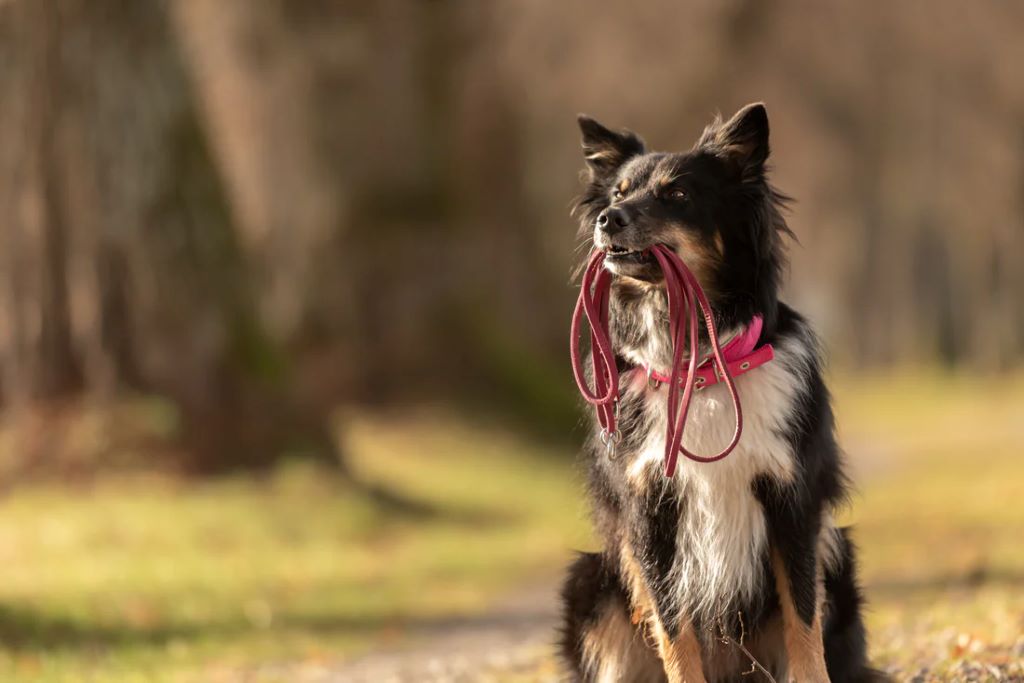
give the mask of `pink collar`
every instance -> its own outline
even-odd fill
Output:
[[[768,362],[774,358],[773,347],[768,343],[757,348],[757,342],[761,334],[763,323],[762,316],[755,316],[751,322],[741,333],[722,348],[722,355],[733,377],[743,374]],[[697,391],[721,381],[722,375],[715,364],[713,356],[709,354],[699,363],[695,373],[695,387]],[[671,381],[669,376],[648,366],[636,368],[645,372],[652,387],[656,388],[661,384]],[[685,375],[680,381],[685,384]]]

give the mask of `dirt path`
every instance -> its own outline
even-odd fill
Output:
[[[507,675],[519,671],[534,671],[541,660],[550,658],[553,647],[558,602],[552,580],[542,585],[531,586],[503,599],[489,612],[480,616],[450,620],[446,623],[432,625],[433,634],[417,647],[401,651],[377,653],[350,663],[338,672],[341,681],[363,683],[390,681],[473,682],[493,679],[495,671]]]
[[[326,663],[268,665],[246,675],[245,680],[314,683],[481,683],[489,681],[524,680],[541,683],[560,680],[553,663],[558,603],[556,595],[557,577],[550,580],[522,588],[500,600],[492,609],[481,615],[443,619],[417,625],[403,646],[385,649],[333,666]]]

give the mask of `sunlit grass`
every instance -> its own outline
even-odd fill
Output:
[[[355,417],[343,420],[340,431],[361,475],[433,510],[426,518],[382,509],[307,464],[287,466],[261,481],[241,477],[198,483],[157,476],[106,476],[84,487],[34,485],[10,492],[0,505],[0,680],[72,681],[231,680],[268,662],[337,662],[364,650],[422,637],[434,619],[484,610],[495,596],[534,575],[549,576],[565,563],[572,548],[591,547],[580,482],[566,447],[541,445],[501,425],[470,423],[444,411]],[[1024,381],[1015,376],[993,381],[917,373],[893,377],[839,377],[835,384],[841,434],[859,483],[844,521],[855,522],[871,609],[868,616],[874,657],[879,664],[908,675],[921,669],[959,681],[963,662],[1005,664],[1024,657],[1024,456]]]
[[[927,669],[926,680],[997,680],[987,665],[1006,665],[1019,677],[1024,678],[1024,412],[1024,382],[1019,375],[1003,378],[953,378],[932,373],[839,382],[840,426],[851,442],[870,448],[872,461],[861,468],[859,492],[845,520],[855,522],[865,582],[871,604],[868,619],[875,660],[906,677]],[[981,671],[980,678],[969,678],[968,671]],[[855,462],[859,454],[852,449],[848,457]]]
[[[430,618],[480,610],[496,592],[533,573],[547,571],[566,560],[569,546],[587,542],[582,505],[570,474],[571,457],[495,428],[471,428],[446,416],[405,416],[400,419],[353,419],[348,426],[350,447],[362,472],[437,510],[426,520],[378,508],[317,471],[304,466],[287,467],[263,483],[242,479],[187,485],[160,477],[107,479],[85,490],[38,486],[16,492],[0,505],[0,680],[206,680],[222,672],[283,660],[336,660],[370,645],[416,633]]]
[[[910,674],[923,666],[939,672],[951,670],[963,659],[1003,663],[1024,660],[1024,507],[1021,502],[1024,462],[1006,447],[986,453],[982,466],[958,453],[937,451],[924,461],[868,489],[859,507],[858,536],[861,545],[865,579],[873,603],[869,617],[877,659]]]

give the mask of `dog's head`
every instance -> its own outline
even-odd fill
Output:
[[[594,246],[606,252],[605,264],[620,284],[642,287],[658,286],[661,280],[660,268],[646,249],[659,243],[675,250],[702,284],[720,321],[742,323],[757,314],[773,319],[780,273],[784,258],[780,232],[789,232],[779,210],[786,199],[769,185],[766,178],[769,130],[766,109],[761,103],[746,106],[725,123],[717,120],[707,127],[692,150],[680,153],[649,152],[640,138],[629,131],[613,132],[588,116],[578,117],[587,169],[587,187],[575,206],[584,237],[592,237]]]

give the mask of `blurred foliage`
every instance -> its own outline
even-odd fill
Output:
[[[573,116],[580,109],[643,133],[655,148],[687,148],[714,112],[763,98],[771,114],[776,183],[799,200],[790,221],[797,234],[788,298],[813,317],[843,366],[865,368],[906,362],[962,365],[988,372],[1014,366],[1024,350],[1024,87],[1013,65],[1024,62],[1021,5],[975,2],[967,19],[955,2],[818,4],[771,2],[601,4],[573,1],[312,3],[271,0],[6,0],[0,3],[0,253],[0,406],[7,412],[69,398],[103,402],[131,392],[162,397],[182,416],[176,447],[184,466],[198,472],[267,466],[300,442],[326,461],[344,462],[344,455],[323,434],[333,406],[442,398],[515,414],[542,431],[565,431],[574,418],[564,359],[571,262],[581,251],[567,210],[581,162]],[[254,423],[267,426],[256,438],[246,432]]]

